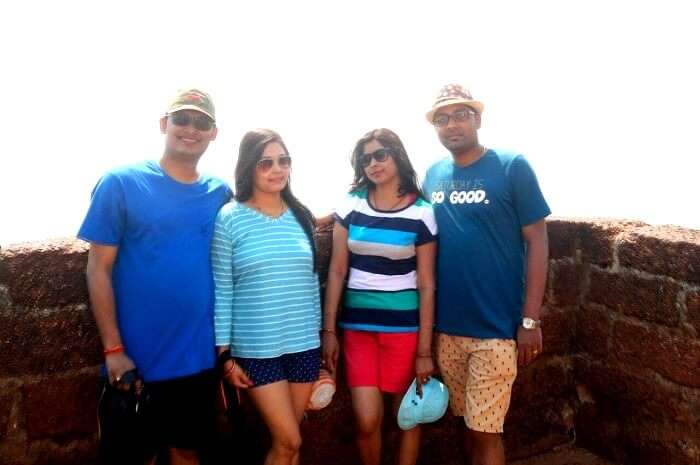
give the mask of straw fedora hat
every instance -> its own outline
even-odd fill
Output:
[[[474,99],[473,98],[469,90],[458,84],[447,84],[441,88],[439,93],[430,111],[427,112],[426,117],[428,121],[432,124],[435,112],[439,109],[449,105],[458,104],[462,104],[468,106],[474,110],[479,114],[483,113],[484,107],[483,103]]]

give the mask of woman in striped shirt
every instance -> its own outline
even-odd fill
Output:
[[[338,324],[343,330],[344,359],[358,431],[357,443],[364,465],[379,465],[381,455],[381,427],[383,415],[383,393],[392,394],[395,412],[404,393],[415,376],[418,385],[425,383],[434,370],[431,347],[434,313],[434,272],[437,228],[431,205],[424,198],[417,184],[416,176],[402,143],[396,134],[387,129],[377,129],[369,132],[358,141],[352,155],[352,162],[355,173],[353,186],[345,202],[336,211],[336,223],[333,234],[333,249],[326,290],[323,330],[323,356],[325,364],[332,371],[336,369],[339,347],[335,331],[337,314],[346,275],[348,279],[344,294],[343,309]],[[418,426],[402,433],[397,464],[416,464],[421,433]]]
[[[247,388],[250,396],[271,432],[272,444],[264,464],[297,464],[301,439],[299,426],[309,399],[312,383],[318,378],[320,365],[320,304],[318,278],[316,271],[313,235],[314,219],[310,211],[292,194],[289,183],[291,160],[286,147],[278,134],[270,130],[261,129],[249,132],[243,137],[235,172],[236,199],[221,208],[216,220],[212,251],[212,263],[215,285],[215,331],[219,362],[224,378],[235,387]]]

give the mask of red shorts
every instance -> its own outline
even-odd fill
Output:
[[[415,376],[415,361],[418,338],[418,332],[404,333],[392,333],[344,330],[344,356],[347,380],[350,387],[377,386],[382,392],[393,393],[403,393],[410,384]]]

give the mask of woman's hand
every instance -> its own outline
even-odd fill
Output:
[[[244,389],[251,387],[254,385],[253,383],[243,369],[232,359],[228,359],[223,365],[224,372],[223,379],[233,386]]]
[[[419,388],[423,384],[425,384],[434,372],[434,365],[433,361],[432,356],[425,356],[417,355],[415,363],[416,378],[417,382],[416,383]]]
[[[322,331],[322,361],[326,369],[335,377],[338,358],[339,356],[339,345],[336,333],[331,331]]]

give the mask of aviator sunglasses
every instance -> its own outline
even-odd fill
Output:
[[[275,158],[262,158],[257,162],[257,166],[264,172],[267,172],[272,168],[275,163]],[[289,169],[292,161],[291,156],[287,155],[282,155],[277,159],[277,163],[280,168],[284,170]]]
[[[369,166],[371,163],[372,158],[377,162],[384,162],[389,155],[393,155],[393,153],[390,149],[386,148],[382,148],[370,153],[366,153],[359,155],[358,160],[360,164],[363,168]]]
[[[208,131],[212,129],[214,125],[214,120],[203,114],[199,114],[196,116],[191,116],[190,114],[183,112],[176,112],[169,115],[173,124],[183,127],[191,125],[196,129],[200,131]]]

